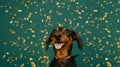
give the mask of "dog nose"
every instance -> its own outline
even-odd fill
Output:
[[[61,39],[61,35],[60,34],[56,34],[55,36],[56,40],[60,40]]]

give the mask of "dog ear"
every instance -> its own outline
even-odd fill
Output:
[[[83,45],[82,40],[73,30],[72,33],[73,40],[76,40],[77,42],[78,47],[81,51],[83,49]]]
[[[51,40],[51,33],[50,35],[46,41],[46,52],[48,50]]]

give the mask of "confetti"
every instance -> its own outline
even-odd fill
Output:
[[[24,64],[21,64],[20,67],[24,67]]]
[[[22,12],[23,11],[19,9],[18,12]]]
[[[120,19],[119,20],[120,15],[119,14],[120,10],[119,6],[120,4],[120,0],[115,1],[109,0],[100,1],[100,0],[97,1],[93,0],[84,1],[84,0],[80,1],[72,0],[67,1],[67,0],[63,1],[59,0],[54,1],[52,0],[51,1],[45,0],[40,1],[34,0],[21,1],[17,0],[7,1],[5,2],[1,0],[0,3],[0,9],[1,9],[0,13],[1,17],[0,26],[0,40],[1,46],[0,51],[1,57],[0,55],[0,60],[5,62],[5,64],[0,65],[1,66],[5,66],[7,62],[7,66],[14,67],[25,67],[29,66],[34,67],[48,67],[51,61],[51,60],[54,56],[53,50],[50,48],[53,48],[52,42],[49,46],[49,51],[45,52],[45,43],[52,30],[56,27],[67,27],[73,30],[77,33],[79,34],[83,41],[84,47],[83,51],[78,50],[74,47],[73,54],[74,56],[76,53],[81,55],[76,59],[76,64],[82,64],[82,67],[105,67],[103,66],[112,67],[119,67],[120,61],[120,55],[119,57],[120,47]],[[74,43],[73,41],[73,44],[76,44],[76,42]]]
[[[93,10],[93,12],[98,12],[98,10]]]
[[[30,61],[31,67],[36,67],[36,66],[35,62],[31,61],[31,63]]]
[[[28,29],[28,30],[33,33],[35,33],[35,31],[31,28]]]
[[[112,67],[112,64],[108,61],[106,62],[107,66],[108,67]]]
[[[6,10],[4,11],[7,13],[10,11]]]
[[[17,33],[13,30],[11,29],[9,30],[11,34],[15,34]]]
[[[97,64],[96,67],[100,67],[100,64]]]

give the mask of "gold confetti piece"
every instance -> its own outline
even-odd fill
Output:
[[[118,42],[117,43],[117,47],[119,50],[120,46],[120,41]]]
[[[6,56],[5,53],[2,57],[3,59],[7,57]]]
[[[15,57],[15,61],[19,60],[17,59],[19,58]]]
[[[10,61],[10,57],[8,57],[7,60],[8,63]]]
[[[8,13],[9,12],[6,8],[5,12]]]
[[[64,22],[68,21],[66,20],[68,19],[64,18]]]
[[[36,67],[36,66],[35,62],[31,61],[30,63],[32,67]]]
[[[48,27],[49,26],[53,27],[54,25],[50,23],[48,23]]]
[[[32,14],[31,11],[28,15],[28,18],[30,18]],[[30,22],[31,23],[32,23],[31,19]]]
[[[100,63],[96,65],[96,67],[100,67]]]
[[[79,10],[75,10],[76,13],[77,11],[77,14],[82,14]]]
[[[4,45],[7,45],[7,42],[3,42]]]
[[[71,19],[67,20],[69,21],[69,25],[73,24],[72,23],[72,20]]]
[[[73,30],[75,30],[79,25],[79,24],[78,22],[76,26],[74,26]]]
[[[120,33],[120,30],[116,30],[116,33]]]
[[[98,38],[98,43],[101,43],[102,41],[102,39]]]
[[[23,54],[21,52],[20,54],[20,58],[23,58]]]
[[[13,42],[13,45],[17,45],[17,42]]]
[[[46,56],[43,56],[43,58],[48,59],[50,57]]]
[[[28,48],[24,48],[25,52]]]
[[[11,34],[15,34],[17,33],[13,30],[11,29],[9,30]]]
[[[3,8],[5,6],[0,6],[0,8]]]
[[[100,52],[105,52],[107,55],[105,59],[106,60],[105,64],[104,62],[93,64],[95,63],[90,62],[91,60],[96,60],[104,57],[105,56],[100,56],[100,54],[98,53],[95,54],[95,59],[93,57],[89,56],[89,58],[86,54],[88,53],[86,52],[82,52],[84,53],[82,54],[87,56],[83,58],[85,61],[83,61],[92,67],[94,66],[98,67],[100,67],[104,64],[108,65],[108,67],[112,66],[111,63],[107,60],[113,60],[113,62],[118,63],[120,63],[120,57],[118,56],[115,57],[114,60],[111,58],[107,58],[112,54],[110,53],[115,54],[117,53],[117,50],[112,51],[112,50],[108,48],[104,48],[107,46],[104,44],[109,44],[108,47],[110,46],[112,47],[116,44],[117,44],[116,47],[118,50],[120,47],[120,43],[118,39],[116,38],[115,37],[116,41],[114,43],[109,41],[110,40],[106,41],[107,38],[111,38],[111,36],[114,40],[114,37],[112,37],[113,33],[109,27],[113,24],[109,22],[109,21],[113,19],[112,17],[113,15],[117,17],[119,16],[118,13],[120,10],[120,9],[116,7],[114,11],[110,11],[105,9],[110,6],[115,7],[115,3],[112,2],[114,1],[107,1],[99,2],[101,1],[96,2],[96,5],[100,6],[101,10],[102,9],[104,10],[100,13],[105,15],[102,16],[102,15],[94,17],[95,14],[93,14],[99,12],[99,10],[98,9],[93,9],[91,10],[95,13],[91,13],[84,11],[85,10],[87,10],[89,5],[80,4],[80,2],[75,1],[77,0],[73,0],[67,1],[70,3],[59,1],[55,1],[57,2],[50,1],[50,3],[46,3],[48,2],[47,0],[43,0],[42,3],[42,4],[35,1],[27,0],[29,1],[24,2],[20,2],[20,5],[22,5],[29,10],[24,10],[25,14],[26,12],[26,15],[20,16],[18,15],[21,14],[23,11],[23,10],[18,8],[13,8],[15,7],[9,4],[8,5],[10,6],[0,6],[0,8],[5,8],[4,12],[6,13],[10,13],[7,15],[10,15],[10,19],[9,24],[16,26],[18,26],[22,29],[20,30],[24,30],[25,27],[26,29],[26,23],[22,23],[22,21],[27,20],[30,24],[30,28],[31,26],[34,30],[34,26],[35,24],[36,26],[36,21],[34,25],[33,23],[34,19],[35,18],[31,19],[33,17],[32,14],[38,14],[40,11],[40,16],[44,16],[44,19],[40,19],[42,23],[47,22],[45,21],[50,22],[51,17],[55,14],[52,13],[54,12],[53,9],[48,9],[48,11],[45,11],[46,8],[44,6],[41,5],[49,6],[47,5],[55,3],[56,6],[52,6],[58,9],[55,10],[58,16],[62,16],[64,13],[64,10],[66,10],[67,10],[69,14],[70,11],[70,15],[73,16],[76,14],[84,14],[87,16],[85,20],[86,20],[85,25],[81,23],[80,24],[76,24],[75,27],[77,26],[79,28],[85,29],[89,24],[96,27],[98,29],[99,29],[101,34],[104,33],[104,29],[108,34],[106,34],[101,37],[102,36],[97,36],[97,37],[94,35],[95,36],[91,38],[93,39],[92,41],[90,37],[86,37],[87,43],[91,45],[94,40],[100,44],[96,47],[96,46],[97,45],[93,46],[97,48],[92,48],[99,51],[99,49],[103,51]],[[19,45],[18,50],[21,51],[23,49],[27,51],[27,53],[32,53],[36,52],[36,54],[41,54],[41,51],[34,51],[34,49],[30,50],[27,48],[30,48],[29,44],[34,44],[34,41],[30,41],[28,45],[28,39],[30,39],[32,35],[33,39],[34,38],[36,37],[35,32],[36,34],[36,31],[31,29],[30,32],[35,33],[29,36],[22,36],[22,37],[18,35],[17,40],[19,41],[14,40],[14,39],[9,42],[10,41],[4,42],[3,41],[4,47],[6,44],[9,48],[9,44],[14,44],[13,46],[18,44],[20,42],[21,45]],[[15,57],[16,56],[16,52],[13,51],[14,54],[9,56],[9,53],[11,52],[5,52],[5,54],[3,54],[2,58],[6,58],[3,60],[6,60],[13,65],[17,67],[24,67],[29,62],[25,63],[15,63],[18,61],[17,59],[21,58],[25,58],[29,59],[29,57],[26,53],[26,56],[22,56],[25,54],[20,53],[19,56],[19,58]],[[76,16],[76,18],[71,17],[71,19],[69,19],[65,17],[63,17],[64,19],[64,21],[63,20],[59,22],[58,20],[58,22],[62,24],[55,23],[59,26],[61,26],[65,25],[66,27],[66,23],[61,23],[61,22],[68,21],[69,23],[69,28],[74,28],[74,24],[73,21],[78,21],[83,19],[84,18],[80,15],[81,16]],[[48,36],[49,31],[47,31],[43,29],[43,30],[38,33],[42,33],[46,35],[41,38],[39,38],[40,42],[40,47],[45,48],[45,44],[46,43],[41,43],[41,39],[42,41],[43,42],[46,40],[46,36]],[[49,61],[48,58],[49,60],[48,56],[42,56],[40,60],[38,61],[41,61],[42,59],[43,65],[40,65],[40,67],[42,66],[46,67],[49,65],[44,66],[45,63],[46,65]],[[90,30],[89,28],[89,30],[81,32],[80,34],[85,35],[83,34],[88,35],[90,32],[92,35],[93,30]],[[94,22],[96,21],[97,19],[99,23],[100,22],[102,22],[101,20],[105,20],[103,22],[105,22],[106,25],[102,27],[101,28],[101,23],[99,25],[95,25],[98,24]],[[34,11],[30,13],[29,8],[31,11],[30,7],[33,6],[37,7],[41,10],[34,10]],[[52,27],[56,24],[52,23],[50,23],[43,25],[40,26],[48,28],[47,27],[49,26]],[[31,66],[32,67],[36,67],[36,63],[38,59],[34,61],[29,61]],[[13,30],[9,32],[13,34],[17,34],[18,33],[17,30]],[[115,30],[115,35],[120,33],[120,30],[116,29]],[[119,18],[115,18],[116,23],[119,24],[120,22]],[[74,10],[70,10],[75,7],[76,7],[75,9],[77,10],[75,14],[75,12]],[[12,12],[11,10],[17,10],[17,13]],[[117,4],[120,4],[120,0],[119,0],[115,2],[117,2]],[[73,4],[72,3],[75,2],[74,4],[75,4],[74,6],[69,4],[69,3]],[[29,31],[23,31],[23,33],[27,33]],[[104,27],[108,27],[108,30],[103,28]],[[35,47],[39,46],[37,45],[39,44],[35,44]],[[80,10],[80,8],[83,8],[84,10]],[[19,2],[20,1],[16,0],[15,2]],[[91,2],[95,2],[96,1],[92,0]],[[63,11],[59,9],[61,9],[65,8],[64,9]],[[95,21],[93,22],[93,23],[90,21],[89,20]],[[41,8],[38,7],[42,6]],[[27,14],[29,16],[26,16]],[[104,23],[102,24],[103,26],[104,24]],[[111,17],[108,16],[110,15]],[[53,21],[52,19],[51,22]],[[19,24],[17,23],[20,22]],[[10,62],[9,60],[10,57]],[[94,6],[92,7],[94,8]],[[2,41],[1,39],[0,41]],[[22,40],[22,44],[21,42]],[[51,44],[50,46],[52,46]],[[17,61],[15,61],[16,59]],[[109,53],[111,54],[108,54]],[[114,67],[115,65],[113,66]]]
[[[58,23],[58,27],[62,27],[63,25],[64,24]]]
[[[45,17],[49,20],[51,20],[51,16],[47,16]]]
[[[39,56],[38,60],[41,60],[42,56]]]
[[[108,67],[112,67],[112,64],[108,61],[107,60],[106,64]]]
[[[17,39],[20,40],[21,38],[20,39],[19,35]]]
[[[104,28],[105,31],[109,33],[110,33],[110,30],[108,28]]]
[[[93,39],[96,40],[96,36],[94,36]]]
[[[103,20],[105,20],[106,16],[107,18],[108,13],[105,13],[103,17]]]
[[[120,4],[120,0],[118,0],[118,4]]]
[[[22,38],[24,44],[25,42],[26,44],[26,39]]]
[[[106,46],[102,46],[100,49],[101,52],[105,47]]]
[[[33,56],[35,54],[35,50],[34,50],[31,51]]]
[[[56,11],[57,15],[62,16],[62,13],[58,11]]]
[[[100,55],[96,54],[96,58],[99,58],[99,56]]]
[[[42,48],[45,48],[45,46],[46,45],[42,44]]]
[[[92,32],[88,30],[85,30],[87,34],[92,34]]]
[[[41,33],[44,33],[44,30],[40,30]]]
[[[24,67],[24,63],[20,65],[20,67]]]
[[[35,31],[31,28],[27,29],[33,33],[35,33]]]
[[[120,56],[116,56],[114,59],[116,62],[120,64]]]
[[[27,56],[24,56],[24,58],[27,58]]]

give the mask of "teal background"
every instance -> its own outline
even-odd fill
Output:
[[[72,55],[80,54],[80,56],[75,59],[77,63],[78,67],[119,67],[120,65],[120,0],[54,0],[56,1],[50,0],[20,0],[0,0],[0,67],[49,67],[49,65],[50,61],[54,58],[54,54],[52,44],[51,44],[49,49],[46,53],[45,50],[45,42],[52,30],[56,27],[66,27],[70,29],[75,31],[82,38],[84,47],[82,51],[79,50],[76,45],[78,43],[74,42],[73,41],[73,46]]]

